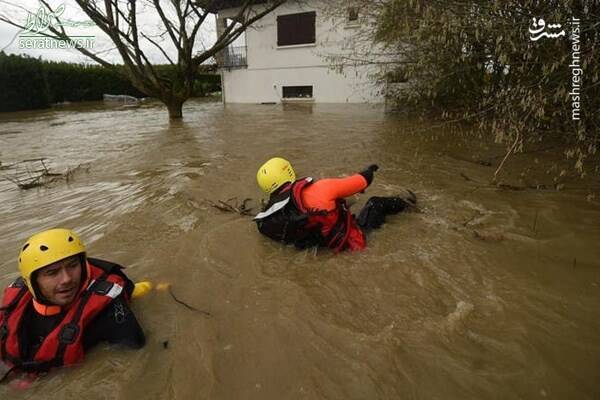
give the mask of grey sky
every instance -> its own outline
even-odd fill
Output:
[[[47,60],[91,63],[94,62],[76,50],[48,49],[33,49],[21,48],[20,29],[0,20],[0,49],[9,54],[25,54]],[[94,52],[100,52],[105,60],[115,63],[121,63],[120,56],[106,35],[97,27],[83,26],[79,27],[66,27],[66,31],[71,35],[94,36]],[[27,12],[35,14],[41,5],[35,0],[0,0],[0,14],[20,24],[24,25],[27,20]],[[155,9],[145,1],[138,1],[138,29],[151,37],[160,33],[162,28],[162,23]],[[65,5],[63,19],[80,22],[90,21],[89,17],[83,12],[73,0],[49,0],[48,3],[55,9],[61,5]],[[204,48],[210,46],[215,39],[215,30],[214,17],[209,16],[197,37],[195,50],[200,51]],[[146,41],[141,44],[142,49],[153,63],[168,63],[166,59],[155,46]],[[167,34],[163,38],[157,37],[153,39],[163,47],[171,59],[176,59],[176,52]],[[167,1],[163,7],[167,8]]]

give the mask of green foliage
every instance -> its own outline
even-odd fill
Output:
[[[0,110],[5,111],[13,111],[25,109],[32,109],[45,108],[49,107],[48,90],[41,61],[30,57],[23,57],[12,55],[7,55],[3,52],[0,52],[0,89]]]
[[[369,33],[371,40],[381,46],[392,59],[381,72],[381,79],[398,81],[397,76],[408,78],[408,82],[388,94],[400,106],[449,119],[468,122],[519,152],[528,143],[538,142],[550,137],[559,137],[564,144],[567,155],[576,159],[575,166],[583,174],[583,161],[597,151],[600,122],[600,62],[600,1],[550,0],[546,1],[462,0],[445,2],[421,0],[384,0],[373,2],[362,0],[362,5],[375,22]],[[574,98],[571,94],[575,71],[572,67],[574,34],[579,36],[580,50],[580,67],[583,72],[579,100],[582,116],[575,121],[572,114]],[[560,23],[565,31],[564,36],[533,41],[529,30],[535,17],[544,19],[547,25]],[[579,25],[570,23],[574,17],[578,19]]]
[[[115,72],[100,66],[92,65],[73,64],[62,62],[44,62],[44,68],[49,89],[51,103],[102,100],[103,94],[107,93],[112,94],[124,94],[139,97],[145,97],[145,95],[133,87],[130,82],[124,79]]]
[[[0,94],[0,111],[10,111],[45,108],[54,103],[84,101],[95,101],[102,100],[104,94],[123,94],[140,97],[148,96],[136,89],[130,82],[115,71],[96,65],[75,64],[63,62],[53,62],[43,61],[25,56],[7,55],[0,52],[0,86],[2,90]],[[205,73],[199,73],[195,81],[192,96],[204,96],[210,92],[220,90],[220,75]],[[154,67],[160,75],[168,78],[177,75],[172,65],[158,65]]]
[[[207,95],[212,92],[221,91],[221,84],[220,75],[214,74],[209,74],[205,73],[203,74],[198,74],[197,78],[194,83],[193,92],[193,96],[198,97],[202,97]]]

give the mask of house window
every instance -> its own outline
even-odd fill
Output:
[[[311,12],[283,15],[277,16],[277,46],[283,46],[305,44],[311,44],[315,43],[316,35],[315,24],[316,16],[316,12]]]
[[[359,11],[358,7],[349,7],[348,10],[348,22],[353,23],[358,23],[359,15]]]
[[[283,98],[313,98],[313,86],[283,86]]]

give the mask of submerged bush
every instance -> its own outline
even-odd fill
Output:
[[[471,0],[444,2],[432,2],[425,0],[353,0],[337,3],[338,10],[345,12],[349,4],[358,7],[363,21],[352,53],[337,59],[341,66],[363,61],[367,64],[377,60],[379,80],[388,83],[387,100],[408,112],[438,116],[442,119],[464,123],[506,145],[513,152],[521,151],[526,145],[552,138],[560,140],[568,157],[574,157],[574,166],[583,174],[584,160],[593,157],[599,144],[600,102],[600,1],[558,0],[539,1]]]

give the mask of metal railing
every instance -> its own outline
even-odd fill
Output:
[[[220,66],[227,68],[240,68],[247,67],[247,46],[229,46],[222,51],[221,55],[221,59]]]

